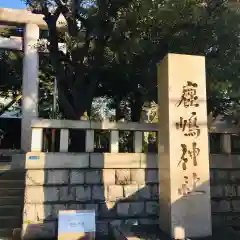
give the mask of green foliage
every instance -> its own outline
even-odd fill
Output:
[[[142,102],[156,100],[156,84],[156,63],[168,52],[202,55],[206,56],[208,98],[209,98],[208,110],[215,113],[213,114],[224,113],[233,105],[232,101],[237,102],[230,96],[234,94],[238,96],[239,89],[238,85],[239,37],[239,21],[239,14],[235,10],[230,8],[226,1],[199,1],[193,0],[181,1],[172,0],[168,1],[133,1],[128,9],[122,9],[119,14],[119,18],[115,27],[108,51],[110,56],[114,56],[107,69],[102,87],[104,93],[111,96],[119,101],[121,100],[130,101],[133,110],[137,100]],[[227,97],[230,98],[227,102]]]
[[[21,89],[22,69],[22,64],[21,66],[22,58],[22,54],[20,54],[3,50],[1,50],[0,53],[0,84],[1,88],[0,91],[0,96],[4,97],[8,97],[11,93],[14,96],[18,94],[19,94],[19,90]]]

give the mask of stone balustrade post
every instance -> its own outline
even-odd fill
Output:
[[[86,130],[86,152],[94,152],[94,130]]]
[[[60,134],[60,152],[68,152],[69,142],[69,130],[67,129],[61,129]]]
[[[111,130],[110,137],[110,152],[113,153],[118,153],[119,151],[119,131],[113,130],[112,132]]]
[[[134,152],[137,153],[141,153],[143,149],[143,132],[139,131],[135,131],[134,134]]]
[[[43,129],[41,128],[34,128],[30,130],[32,131],[31,141],[31,151],[34,152],[41,152],[42,150],[43,134]]]
[[[227,154],[231,154],[231,134],[221,134],[220,145],[221,143],[221,152]]]

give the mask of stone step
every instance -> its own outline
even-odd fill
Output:
[[[0,153],[0,164],[2,162],[11,163],[12,159],[12,156],[3,154]]]
[[[8,188],[6,189],[16,188],[20,188],[24,189],[25,184],[25,180],[1,180],[0,178],[0,189],[4,189]]]
[[[20,240],[21,238],[21,229],[19,228],[14,229],[8,228],[4,228],[0,229],[0,239],[3,240]]]
[[[0,188],[0,196],[9,197],[14,196],[23,198],[24,196],[24,188],[14,188],[8,189],[4,188]]]
[[[3,240],[7,239],[11,239],[11,238],[13,235],[13,230],[10,228],[0,228],[0,239],[5,239]]]
[[[18,216],[19,215],[18,217],[11,217],[13,216],[4,217],[0,216],[0,229],[7,229],[5,228],[12,229],[21,227],[21,216],[19,212]]]
[[[7,161],[9,158],[6,159],[2,156],[0,159],[0,239],[21,239],[13,237],[13,233],[14,229],[18,229],[21,228],[22,222],[22,212],[24,200],[25,170],[4,170],[4,164],[8,165]]]
[[[9,149],[0,149],[0,153],[1,155],[5,155],[9,156],[17,154],[23,154],[26,153],[22,150],[18,149],[11,149],[13,150]]]
[[[3,180],[19,180],[24,181],[25,179],[25,171],[21,170],[5,170],[7,171],[3,171],[1,172],[0,170],[0,181]]]
[[[5,206],[0,206],[0,217],[6,217],[8,216],[17,217],[21,218],[22,214],[22,207],[19,205],[9,205]]]
[[[8,197],[0,196],[0,206],[4,206],[15,205],[23,206],[24,200],[24,198],[23,197],[15,196]]]

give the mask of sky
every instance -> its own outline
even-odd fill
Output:
[[[10,8],[21,9],[26,8],[26,6],[23,2],[22,0],[0,0],[0,8]]]

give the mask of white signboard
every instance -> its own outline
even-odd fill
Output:
[[[58,235],[65,234],[70,234],[85,233],[96,232],[96,228],[95,217],[96,216],[95,211],[88,210],[84,211],[83,210],[79,211],[76,211],[70,210],[68,211],[59,211],[58,224]]]

